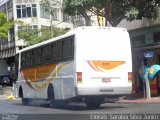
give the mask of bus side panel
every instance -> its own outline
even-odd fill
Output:
[[[55,93],[55,99],[67,99],[71,98],[75,96],[74,83],[74,66],[73,61],[71,62],[67,62],[59,64],[58,64],[56,68],[57,68],[57,75],[55,79],[54,78],[53,82]]]
[[[42,80],[37,81],[33,82],[32,80],[32,82],[28,79],[28,83],[27,84],[27,79],[24,80],[24,78],[23,74],[19,72],[19,74],[16,89],[18,89],[21,87],[22,87],[24,95],[23,94],[24,98],[36,98],[47,99],[47,92],[49,83],[52,83],[54,88],[55,99],[63,100],[66,99],[70,98],[75,96],[74,83],[75,85],[74,76],[74,66],[73,61],[69,61],[71,62],[66,62],[59,64],[57,64],[55,68],[50,74],[48,77]],[[37,76],[36,72],[34,74],[33,71],[39,71],[38,70],[38,68],[33,68],[35,69],[28,69],[27,72],[28,78],[32,78],[31,77],[33,76]],[[18,93],[19,89],[16,94],[17,94],[18,97]],[[45,73],[41,73],[42,75]],[[27,76],[24,77],[27,78]],[[30,76],[29,75],[30,72]]]
[[[17,93],[16,92],[16,97],[19,97],[20,88],[22,88],[23,92],[23,97],[26,98],[35,98],[36,97],[35,94],[35,90],[30,88],[30,86],[28,86],[27,82],[26,84],[26,79],[25,81],[22,74],[19,70],[18,79],[18,80],[15,85],[17,87],[13,88],[16,89]]]

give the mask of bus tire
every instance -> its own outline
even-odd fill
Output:
[[[28,105],[30,102],[30,100],[26,98],[22,98],[22,104],[24,105]]]
[[[24,98],[23,94],[23,90],[22,87],[20,87],[19,92],[19,96],[21,99],[23,105],[28,105],[29,103],[29,99],[25,98]]]
[[[54,108],[55,106],[54,92],[54,89],[52,85],[50,84],[48,88],[48,100],[51,108]]]
[[[101,98],[87,97],[89,98],[85,98],[85,103],[87,107],[91,109],[95,109],[99,108],[102,103],[103,103]]]

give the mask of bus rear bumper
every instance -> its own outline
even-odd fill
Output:
[[[80,96],[86,96],[90,95],[88,96],[93,95],[104,95],[111,96],[109,95],[114,96],[129,95],[131,95],[132,91],[132,87],[112,87],[108,88],[104,87],[98,88],[99,87],[94,88],[90,87],[84,88],[86,87],[79,87],[81,88],[76,87],[75,90],[77,95]]]

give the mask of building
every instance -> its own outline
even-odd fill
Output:
[[[137,20],[130,22],[123,20],[119,25],[127,28],[130,34],[131,41],[132,47],[132,51],[133,69],[133,90],[134,94],[139,94],[142,96],[143,96],[144,86],[145,85],[139,76],[139,70],[142,65],[142,60],[144,65],[151,66],[155,64],[160,64],[160,18],[159,18],[155,20],[146,20],[148,19]],[[160,74],[158,74],[156,78],[152,81],[150,83],[150,87],[152,96],[155,96],[160,95]],[[144,57],[144,53],[146,53],[147,52],[151,52],[153,53],[153,57],[147,58]]]
[[[0,0],[0,12],[2,12],[6,13],[8,19],[12,21],[22,21],[26,24],[27,24],[33,29],[38,29],[36,30],[43,28],[53,26],[60,28],[70,28],[72,29],[73,27],[80,26],[84,25],[84,20],[80,17],[70,17],[63,12],[62,7],[62,0],[53,0],[52,4],[54,7],[52,16],[49,12],[46,12],[46,11],[40,3],[41,0]],[[6,63],[8,67],[9,72],[12,72],[12,69],[14,69],[14,59],[16,52],[26,46],[26,42],[18,37],[18,30],[19,32],[22,28],[22,26],[18,24],[15,24],[13,28],[9,31],[8,38],[8,40],[4,40],[0,39],[0,65]],[[10,74],[7,72],[0,76],[4,76]],[[3,71],[1,67],[0,66],[0,71]],[[73,24],[73,19],[76,24]]]

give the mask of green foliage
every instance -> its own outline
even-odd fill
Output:
[[[52,34],[51,31],[50,27],[45,27],[39,30],[37,29],[32,29],[29,24],[26,24],[22,21],[16,21],[15,23],[21,26],[22,29],[19,31],[18,31],[17,35],[18,33],[18,38],[21,39],[25,40],[27,42],[27,46],[30,46],[41,42],[52,38],[52,37],[56,37],[65,33],[69,30],[65,29],[63,29],[52,27]]]
[[[142,19],[143,17],[146,18],[151,19],[155,19],[159,17],[160,15],[160,0],[131,0],[131,5],[134,6],[135,10],[137,11],[137,15],[136,15],[130,19],[129,17],[130,20],[138,19]]]
[[[0,38],[3,39],[7,39],[8,38],[8,34],[9,28],[10,30],[13,26],[13,22],[9,22],[11,21],[7,20],[7,18],[6,14],[5,14],[1,12],[0,13]]]
[[[153,18],[155,19],[160,16],[160,0],[64,0],[63,3],[64,10],[67,14],[72,15],[81,14],[84,12],[91,12],[95,14],[95,15],[102,16],[106,18],[106,22],[107,24],[107,20],[112,26],[117,26],[119,22],[123,19],[133,20],[138,19],[142,19],[143,17],[148,18]]]
[[[50,13],[51,15],[53,12],[53,8],[50,3],[50,0],[41,0],[40,2],[43,7],[45,10],[45,11]]]
[[[66,29],[54,28],[56,27],[52,28],[52,33],[51,35],[50,27],[47,27],[49,28],[39,30],[38,32],[34,30],[30,30],[27,32],[22,32],[21,34],[21,38],[25,39],[27,43],[27,46],[29,46],[42,42],[52,38],[53,36],[53,38],[63,34],[67,32],[67,31]],[[39,33],[40,35],[37,34]]]
[[[64,12],[65,12],[70,15],[72,16],[83,13],[83,12],[87,12],[88,8],[92,3],[92,1],[90,0],[63,0],[63,4]]]
[[[92,4],[92,0],[63,0],[63,9],[65,13],[71,16],[80,15],[82,15],[84,18],[86,22],[86,26],[92,25],[91,24],[90,16],[87,14],[88,8],[91,8]]]
[[[116,26],[124,17],[125,19],[126,12],[130,10],[130,5],[128,0],[64,0],[63,4],[64,10],[67,14],[71,15],[82,14],[84,12],[91,12],[95,14],[96,15],[100,16],[105,17],[108,22],[113,26]]]
[[[104,9],[104,16],[109,23],[113,26],[117,26],[120,22],[122,19],[126,18],[126,13],[130,11],[131,11],[132,7],[131,8],[129,0],[108,0],[108,2],[104,7],[103,5]]]

